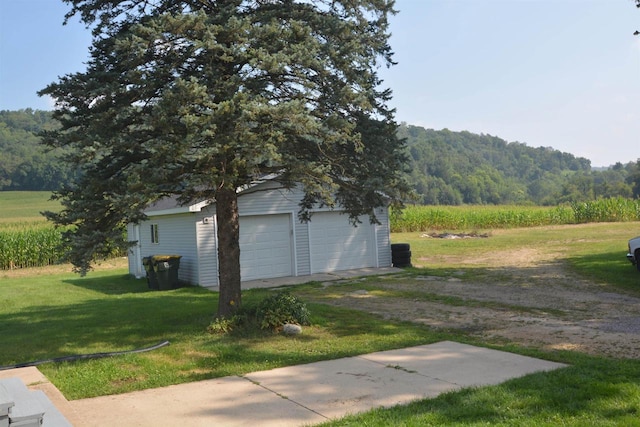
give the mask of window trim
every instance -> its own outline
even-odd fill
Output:
[[[159,224],[155,223],[150,225],[151,241],[152,244],[159,244],[159,236],[158,225]]]

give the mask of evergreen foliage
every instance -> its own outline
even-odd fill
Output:
[[[391,93],[381,87],[376,68],[392,65],[387,16],[393,12],[393,0],[120,0],[65,0],[72,7],[66,18],[76,15],[93,30],[94,38],[86,71],[64,76],[40,92],[56,100],[55,116],[62,128],[43,132],[44,142],[51,147],[70,149],[69,164],[80,169],[80,177],[55,192],[64,210],[47,216],[58,224],[76,226],[65,235],[72,249],[69,257],[80,272],[86,272],[95,258],[125,244],[118,232],[125,223],[141,221],[145,205],[165,196],[178,195],[181,203],[203,200],[216,200],[220,281],[219,316],[230,317],[240,306],[239,227],[236,190],[267,175],[275,176],[285,188],[300,182],[305,193],[299,216],[308,221],[312,207],[343,205],[355,223],[362,214],[376,221],[374,208],[386,202],[382,194],[399,203],[409,189],[401,176],[405,161],[402,141],[397,138],[393,112],[386,105]]]

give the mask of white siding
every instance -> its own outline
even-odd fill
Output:
[[[297,216],[294,215],[294,234],[296,265],[296,269],[295,276],[310,275],[311,273],[311,269],[309,239],[309,230],[308,223],[302,223],[298,221]]]
[[[297,188],[289,190],[280,188],[276,183],[271,182],[260,185],[240,195],[238,199],[238,204],[240,215],[254,215],[269,214],[289,212],[297,212],[299,209],[299,203],[303,193]]]
[[[198,281],[193,283],[201,286],[217,290],[219,285],[218,280],[217,238],[217,234],[215,217],[212,209],[208,207],[198,214],[196,223],[198,259],[199,269],[199,276]]]
[[[218,259],[215,205],[203,206],[195,206],[195,212],[163,214],[159,213],[140,224],[140,257],[158,254],[176,254],[182,256],[179,274],[180,280],[213,289],[218,288]],[[260,215],[285,216],[289,217],[290,231],[289,241],[291,246],[291,275],[300,276],[312,274],[311,247],[315,243],[315,238],[310,232],[314,218],[318,215],[326,220],[341,222],[347,222],[347,216],[327,209],[320,209],[312,217],[312,223],[301,223],[298,219],[299,203],[303,195],[300,187],[289,190],[281,189],[275,182],[266,182],[242,193],[238,199],[238,203],[241,219],[252,217],[255,222]],[[376,209],[376,214],[382,225],[370,225],[367,217],[363,217],[360,231],[367,229],[367,251],[374,258],[364,263],[371,266],[386,267],[391,266],[388,208]],[[151,244],[150,224],[158,224],[159,244]],[[344,248],[344,239],[338,248],[333,244],[333,258],[338,260]],[[130,273],[135,274],[135,262],[130,253]],[[134,240],[134,228],[131,224],[128,228],[130,240]],[[332,243],[325,239],[325,247],[330,247]],[[345,228],[345,233],[353,231]],[[240,234],[244,233],[241,225]]]
[[[130,274],[137,278],[145,277],[146,273],[142,265],[140,252],[139,239],[139,226],[135,224],[127,224],[127,240],[130,242],[137,242],[132,246],[128,250],[128,260],[129,274]]]
[[[180,267],[178,271],[179,279],[186,282],[195,284],[198,283],[198,267],[196,237],[195,218],[195,214],[180,214],[176,215],[157,216],[140,223],[140,248],[141,258],[158,254],[179,255],[182,257],[180,261]],[[151,224],[157,224],[159,243],[151,243]]]
[[[376,236],[378,267],[391,267],[392,263],[390,233],[389,209],[386,207],[376,209],[376,215],[378,220],[381,224],[376,226]]]
[[[356,227],[351,224],[347,215],[342,215],[338,212],[318,212],[313,215],[310,222],[311,268],[312,273],[336,271],[369,267],[375,267],[377,263],[376,254],[377,250],[375,240],[375,227],[370,224],[367,217],[359,218],[362,222]]]

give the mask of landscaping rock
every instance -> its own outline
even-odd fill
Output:
[[[294,324],[290,324],[288,323],[283,325],[283,330],[282,332],[286,335],[296,335],[301,334],[302,330],[301,326]]]

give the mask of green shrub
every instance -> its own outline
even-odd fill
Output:
[[[226,334],[230,333],[239,328],[246,325],[247,321],[247,317],[243,314],[237,314],[228,319],[226,318],[217,318],[207,327],[207,331],[212,334]]]
[[[310,325],[310,314],[306,304],[288,292],[284,291],[266,298],[258,305],[256,312],[256,316],[258,324],[261,329],[279,330],[285,323],[292,323],[302,325]]]

